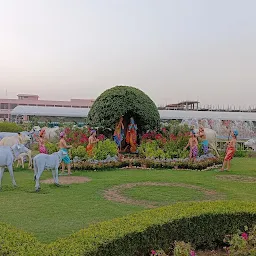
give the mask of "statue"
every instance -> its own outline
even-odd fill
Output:
[[[114,140],[118,147],[119,151],[121,151],[121,144],[124,136],[124,132],[123,117],[121,117],[119,121],[116,125],[116,127],[114,133]]]
[[[94,130],[91,131],[91,136],[89,138],[89,143],[86,148],[86,150],[89,156],[92,156],[93,152],[93,149],[95,145],[99,142],[99,138],[98,140],[96,136],[96,131]]]
[[[128,125],[128,129],[126,135],[126,141],[128,145],[129,143],[130,147],[130,151],[131,153],[135,153],[137,150],[137,125],[136,125],[133,117],[131,118],[130,119],[130,124]]]

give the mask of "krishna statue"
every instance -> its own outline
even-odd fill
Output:
[[[136,153],[137,151],[137,123],[136,125],[133,117],[131,117],[130,120],[130,125],[129,123],[126,135],[126,142],[130,147],[130,152],[132,153]]]
[[[119,121],[116,125],[116,127],[114,133],[114,140],[118,147],[120,153],[121,149],[121,144],[124,137],[124,132],[123,117],[121,117]]]

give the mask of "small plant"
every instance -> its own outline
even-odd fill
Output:
[[[107,158],[108,156],[113,157],[117,155],[118,154],[118,150],[116,145],[115,142],[108,139],[104,141],[99,141],[95,147],[94,146],[93,153],[94,159],[99,160],[103,160]]]
[[[48,142],[45,144],[48,154],[51,154],[58,151],[58,147],[57,144],[52,143]]]
[[[230,246],[228,247],[228,251],[230,256],[255,256],[256,254],[256,226],[254,226],[250,231],[247,226],[246,228],[245,226],[245,231],[243,232],[240,231],[236,234],[230,236],[226,236],[224,240],[224,242],[228,243]]]
[[[173,255],[176,256],[196,256],[195,252],[190,243],[186,243],[182,241],[183,242],[175,242],[174,244],[174,248]]]
[[[85,147],[80,145],[81,146],[79,146],[76,148],[71,148],[70,153],[71,153],[71,157],[73,158],[77,156],[78,157],[84,160],[88,158],[88,155]]]
[[[150,256],[167,256],[167,254],[162,250],[158,250],[154,251],[156,250],[151,250],[151,252]]]

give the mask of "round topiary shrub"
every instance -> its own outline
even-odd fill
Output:
[[[113,130],[118,120],[123,116],[126,123],[128,123],[130,117],[134,117],[136,123],[140,131],[145,131],[151,129],[155,129],[159,128],[160,122],[160,116],[157,108],[155,104],[145,93],[138,89],[133,87],[127,86],[117,86],[103,92],[96,100],[93,105],[89,112],[87,121],[90,126],[95,127],[109,128]]]

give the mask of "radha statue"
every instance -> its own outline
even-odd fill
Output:
[[[126,135],[126,143],[130,145],[130,151],[131,153],[135,153],[137,150],[137,125],[136,125],[133,117],[131,118],[130,119],[130,125],[129,123]]]
[[[121,151],[121,144],[124,136],[124,132],[123,117],[121,117],[119,121],[116,125],[116,127],[114,133],[114,140],[118,147],[119,151]]]

